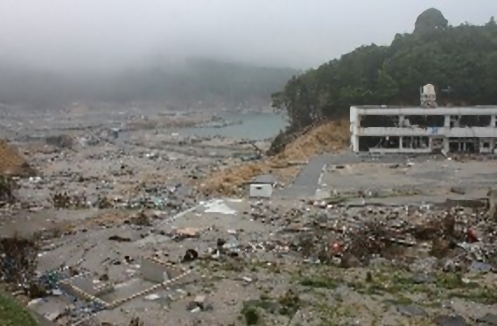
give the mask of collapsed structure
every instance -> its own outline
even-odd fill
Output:
[[[351,147],[354,152],[368,151],[375,153],[414,153],[453,152],[493,153],[497,143],[497,106],[451,107],[438,107],[436,103],[436,95],[433,85],[427,85],[421,88],[421,107],[359,106],[351,106],[350,114]]]

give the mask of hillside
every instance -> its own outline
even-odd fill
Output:
[[[124,103],[145,101],[151,103],[155,102],[180,110],[192,107],[205,108],[244,108],[269,106],[271,93],[280,89],[291,76],[295,75],[297,71],[287,68],[262,67],[239,63],[223,62],[209,59],[193,58],[184,60],[180,63],[158,62],[144,64],[140,67],[123,71],[65,75],[18,66],[12,64],[0,63],[0,103],[11,104],[19,104],[43,109],[75,102],[87,103],[98,101]]]
[[[497,94],[494,90],[497,86],[497,25],[493,17],[483,27],[466,24],[451,27],[440,11],[432,8],[425,11],[417,18],[413,34],[396,34],[390,46],[378,46],[374,44],[360,47],[338,59],[332,60],[299,76],[291,78],[281,92],[272,95],[274,108],[287,110],[291,120],[290,132],[298,130],[324,117],[347,116],[350,105],[419,105],[419,87],[428,83],[434,84],[437,88],[437,101],[439,105],[455,104],[473,105],[497,104]]]
[[[108,100],[133,101],[141,99],[147,100],[166,101],[177,106],[193,106],[201,102],[201,106],[206,107],[238,106],[245,107],[252,105],[269,105],[271,93],[282,87],[289,78],[298,72],[287,68],[260,67],[237,63],[223,62],[208,59],[196,58],[189,58],[180,67],[157,66],[145,69],[128,71],[117,76],[114,85],[114,90],[108,93]]]

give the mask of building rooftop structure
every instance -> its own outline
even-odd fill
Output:
[[[275,184],[277,180],[275,176],[270,174],[265,174],[263,175],[259,175],[253,178],[251,182],[253,184]]]
[[[421,94],[422,106],[412,106],[408,107],[379,105],[353,106],[350,109],[350,116],[351,146],[354,152],[365,151],[387,153],[429,153],[437,151],[447,152],[452,151],[491,153],[497,146],[497,106],[484,105],[480,106],[454,107],[438,107],[434,101],[436,96],[431,93],[426,97],[422,87]]]

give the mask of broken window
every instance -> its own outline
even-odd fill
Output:
[[[450,138],[449,141],[449,149],[451,152],[468,153],[474,153],[479,152],[479,148],[480,142],[478,138]]]
[[[403,118],[412,126],[414,126],[422,128],[435,127],[443,127],[445,122],[445,117],[442,115],[410,115]]]
[[[399,121],[399,117],[394,115],[390,116],[382,115],[381,116],[375,115],[366,115],[360,117],[360,126],[365,128],[372,127],[394,127],[398,126]]]
[[[443,148],[443,138],[432,138],[432,150],[436,151],[438,150],[442,150]]]
[[[370,148],[383,148],[387,149],[398,148],[400,147],[400,137],[396,136],[379,137],[375,136],[365,136],[359,138],[359,151],[369,151]]]
[[[429,148],[429,138],[427,137],[422,136],[418,137],[402,137],[402,147],[405,149],[424,149]]]
[[[459,121],[460,127],[487,127],[491,126],[491,116],[489,115],[462,115],[464,116],[460,116]]]
[[[450,128],[459,127],[459,118],[461,117],[457,116],[450,116]]]

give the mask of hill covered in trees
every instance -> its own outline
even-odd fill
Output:
[[[301,129],[324,117],[332,117],[347,116],[351,105],[419,105],[419,87],[429,83],[437,87],[437,101],[439,105],[455,104],[473,105],[497,104],[497,25],[493,17],[484,26],[476,26],[465,23],[459,26],[450,26],[440,11],[432,8],[419,15],[415,23],[414,31],[409,34],[396,34],[390,46],[379,46],[374,44],[360,47],[338,59],[332,60],[315,69],[290,79],[282,91],[272,95],[274,108],[288,110],[291,124],[288,134]],[[285,138],[281,135],[278,142]]]
[[[260,67],[246,64],[225,62],[200,58],[190,58],[173,63],[161,62],[124,71],[80,74],[60,74],[10,65],[0,65],[0,103],[25,106],[43,109],[63,106],[73,102],[87,103],[98,102],[115,102],[119,104],[131,102],[140,102],[157,103],[179,110],[192,108],[248,108],[256,106],[269,106],[272,93],[282,88],[288,79],[298,72],[288,68]]]
[[[189,58],[183,64],[172,69],[168,67],[155,67],[142,70],[131,70],[121,74],[115,84],[115,90],[109,93],[111,99],[117,99],[121,101],[133,101],[137,99],[144,99],[162,101],[166,101],[179,107],[199,105],[203,107],[235,106],[248,107],[252,105],[269,105],[271,93],[282,87],[288,79],[298,72],[287,68],[268,68],[236,63],[230,63],[198,58]]]

